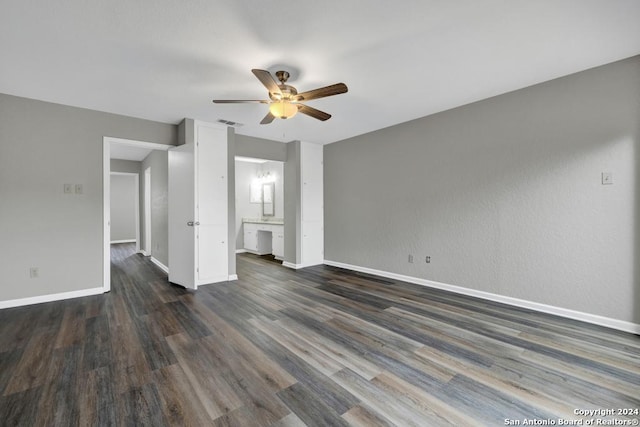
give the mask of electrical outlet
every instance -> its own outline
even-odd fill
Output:
[[[430,256],[426,256],[425,261],[426,263],[430,263],[431,262],[431,258]]]
[[[83,192],[83,188],[82,184],[76,184],[75,187],[75,193],[78,194],[82,194]]]
[[[73,185],[71,184],[66,184],[66,182],[63,186],[63,190],[64,194],[72,194],[73,192]]]
[[[37,267],[33,267],[29,269],[30,277],[31,278],[38,278],[39,276],[39,271]]]
[[[409,263],[413,263],[414,261],[413,255],[409,254],[408,257],[408,261]]]

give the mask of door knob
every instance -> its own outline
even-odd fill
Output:
[[[188,221],[187,224],[189,226],[195,226],[193,225],[197,226],[201,224],[200,223],[196,221],[197,222],[192,221]]]

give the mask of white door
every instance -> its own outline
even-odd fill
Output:
[[[227,129],[196,122],[197,147],[196,176],[196,194],[198,198],[197,217],[199,224],[196,231],[197,245],[197,284],[201,285],[228,280],[228,186]]]
[[[200,285],[228,280],[228,225],[227,129],[195,121],[195,143],[188,143],[169,150],[169,281],[193,289]]]
[[[195,230],[196,226],[195,211],[195,185],[194,144],[186,144],[169,150],[168,155],[168,201],[169,281],[183,286],[187,288],[196,289],[197,285],[195,279],[196,262],[195,253]]]

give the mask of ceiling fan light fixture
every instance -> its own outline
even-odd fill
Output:
[[[298,106],[287,101],[284,100],[280,101],[271,103],[269,109],[270,113],[275,117],[282,119],[287,119],[292,117],[296,115],[298,111]]]
[[[258,69],[252,69],[251,71],[265,87],[268,91],[269,100],[213,100],[214,103],[219,103],[223,104],[232,103],[252,103],[269,104],[269,111],[259,124],[264,125],[272,123],[276,118],[285,119],[291,118],[299,112],[304,115],[308,116],[321,121],[325,121],[331,118],[331,115],[302,103],[308,101],[340,94],[348,92],[348,87],[343,83],[339,83],[299,93],[295,87],[286,84],[289,77],[289,73],[285,71],[277,71],[275,74],[281,84],[276,81],[269,71]]]

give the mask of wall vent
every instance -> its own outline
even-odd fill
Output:
[[[235,127],[239,127],[243,126],[243,124],[236,122],[223,119],[218,119],[217,122],[230,126]]]

